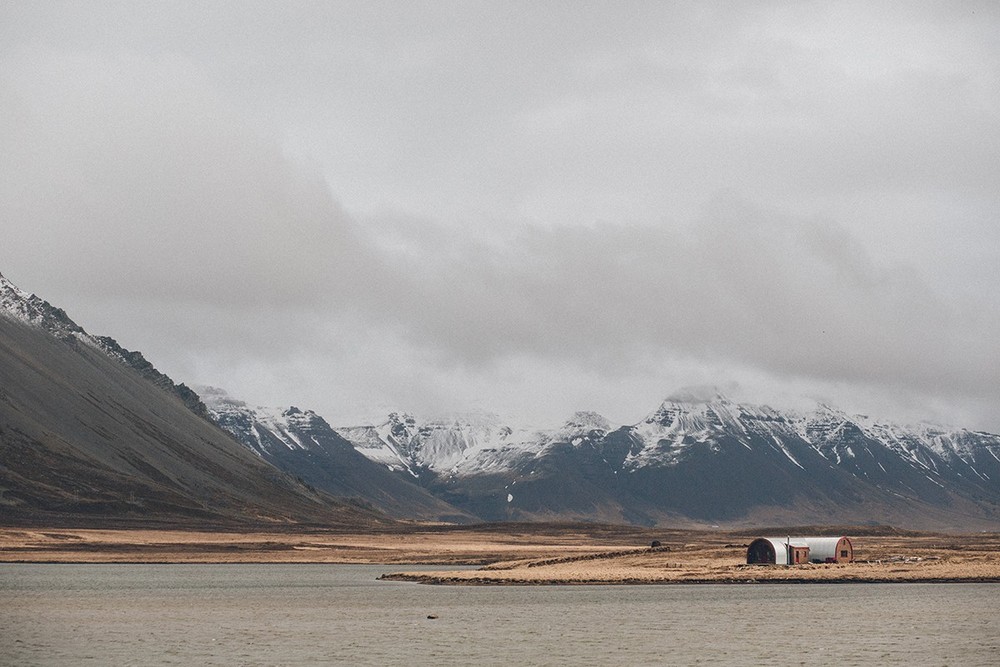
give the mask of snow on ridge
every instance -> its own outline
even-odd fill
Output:
[[[349,442],[356,450],[370,460],[386,466],[391,470],[405,470],[415,477],[419,477],[419,473],[413,469],[412,463],[399,448],[387,442],[381,437],[377,428],[373,426],[356,426],[354,427],[336,427],[336,432]]]
[[[201,387],[203,401],[213,420],[260,455],[268,449],[263,436],[268,434],[289,449],[307,449],[312,445],[302,439],[313,428],[316,421],[322,421],[321,417],[311,410],[303,411],[293,406],[288,408],[280,408],[257,406],[252,407],[243,401],[230,397],[224,390],[213,387]],[[315,444],[315,438],[310,438],[310,442]]]
[[[503,450],[516,450],[536,438],[538,434],[529,434],[505,425],[494,415],[480,415],[473,419],[465,418],[427,422],[421,425],[414,443],[414,448],[420,461],[429,468],[441,471],[448,470],[457,473],[480,469],[478,459],[491,460],[496,464],[496,457],[491,453]]]
[[[733,402],[717,392],[709,397],[703,392],[699,395],[675,395],[665,401],[644,420],[630,427],[630,432],[643,444],[639,451],[629,453],[626,462],[631,468],[652,465],[677,465],[690,448],[702,444],[712,447],[723,433],[752,451],[750,435],[755,435],[771,441],[774,447],[801,469],[802,463],[788,448],[788,439],[802,441],[836,465],[855,465],[848,462],[860,455],[859,447],[880,445],[917,468],[937,472],[940,461],[962,460],[974,475],[983,477],[974,466],[976,456],[988,456],[1000,460],[1000,436],[928,424],[917,426],[903,426],[877,421],[865,415],[852,415],[821,402],[810,412],[780,411],[767,406]],[[865,453],[875,456],[875,450],[867,449]]]
[[[88,334],[61,309],[54,306],[34,294],[22,290],[0,273],[0,313],[30,325],[39,327],[53,334],[65,337],[69,336],[102,349],[98,341]]]
[[[534,429],[510,427],[494,413],[478,412],[453,413],[429,419],[417,419],[408,413],[390,413],[386,421],[376,425],[337,427],[337,431],[351,443],[357,451],[372,460],[391,466],[401,465],[417,476],[422,469],[458,475],[468,475],[490,470],[508,469],[530,452],[538,452],[543,448],[551,433]]]
[[[781,439],[776,436],[772,435],[772,439],[783,454],[795,465],[801,469],[805,469],[797,459],[793,456],[784,443]]]
[[[22,290],[0,273],[0,311],[22,321],[35,324],[42,316],[35,301],[40,299],[34,295]]]
[[[807,442],[822,455],[838,465],[843,465],[858,453],[847,442],[857,440],[845,434],[853,428],[863,439],[881,446],[913,467],[939,475],[941,465],[951,465],[959,462],[968,467],[971,473],[983,479],[988,479],[975,468],[976,456],[983,452],[996,457],[996,452],[1000,452],[1000,436],[924,422],[916,425],[902,425],[874,419],[866,415],[852,415],[821,402],[813,412],[795,417],[795,427]],[[869,449],[868,454],[874,456],[874,452]]]
[[[837,422],[839,426],[853,425],[867,438],[879,443],[916,467],[936,471],[939,458],[948,461],[959,459],[970,465],[980,447],[990,448],[990,441],[1000,448],[1000,436],[926,422],[915,424],[896,424],[874,419],[866,415],[852,415],[825,404],[820,404],[812,417],[817,423],[824,419],[827,423]]]
[[[0,316],[4,316],[41,329],[61,339],[86,345],[127,366],[133,365],[126,354],[141,355],[124,349],[111,337],[91,335],[69,317],[63,309],[56,307],[34,294],[22,290],[0,273]]]
[[[719,436],[723,434],[734,436],[737,442],[752,452],[750,436],[756,434],[764,437],[796,435],[792,422],[771,407],[737,403],[713,389],[710,396],[707,391],[685,392],[670,396],[646,419],[628,428],[645,445],[640,452],[629,455],[626,461],[631,468],[649,465],[677,465],[689,448],[700,444],[716,450],[719,446]]]
[[[596,412],[588,411],[579,411],[573,414],[571,418],[567,420],[557,432],[559,434],[569,436],[581,436],[596,432],[602,435],[607,433],[614,429],[612,423],[602,415]]]
[[[625,429],[636,441],[618,463],[630,469],[648,466],[672,466],[681,463],[692,449],[704,447],[717,452],[725,441],[738,443],[749,450],[762,446],[775,449],[801,470],[808,464],[795,447],[810,446],[835,465],[853,467],[871,455],[884,471],[876,445],[883,446],[913,466],[936,474],[941,462],[961,458],[969,467],[968,474],[988,479],[974,465],[976,455],[1000,460],[1000,437],[966,431],[950,431],[934,426],[911,429],[852,415],[820,403],[812,413],[781,412],[765,405],[739,404],[718,395],[712,401],[693,403],[666,401],[644,420]],[[484,412],[458,413],[423,420],[398,411],[379,424],[335,428],[357,451],[373,461],[418,477],[423,471],[462,476],[511,470],[565,442],[579,448],[589,442],[598,447],[615,428],[606,418],[594,412],[577,412],[558,429],[513,429],[496,415]],[[289,448],[308,447],[308,428],[319,416],[310,411],[253,408],[253,418]],[[250,410],[242,403],[205,391],[204,400],[217,410],[220,402],[245,411]]]

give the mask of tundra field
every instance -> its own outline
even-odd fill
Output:
[[[519,524],[463,527],[411,526],[396,530],[362,534],[327,531],[200,532],[187,530],[112,530],[24,528],[0,528],[0,562],[95,563],[331,563],[386,564],[385,578],[429,583],[480,585],[826,582],[1000,582],[1000,533],[954,534],[908,532],[891,529],[823,529],[813,526],[742,532],[655,529],[586,525]],[[745,565],[746,547],[756,535],[843,534],[852,538],[856,561],[848,564],[813,564],[790,566]],[[477,568],[429,572],[406,572],[405,564],[442,564]],[[659,541],[660,547],[650,548],[653,540]]]

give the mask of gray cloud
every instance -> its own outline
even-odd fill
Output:
[[[528,229],[502,245],[433,239],[411,264],[398,258],[400,302],[387,313],[404,321],[423,346],[444,348],[446,354],[476,362],[523,352],[545,357],[563,356],[595,363],[626,364],[657,349],[757,365],[780,374],[858,382],[904,382],[927,387],[949,385],[955,375],[981,392],[988,390],[1000,367],[993,339],[997,318],[983,320],[936,295],[910,266],[878,267],[858,241],[833,221],[808,222],[757,209],[731,197],[721,197],[693,224],[684,230],[618,225],[548,230]]]
[[[304,299],[304,281],[322,281],[323,289],[331,291],[364,266],[367,249],[320,177],[290,162],[279,144],[214,93],[194,63],[175,57],[141,58],[123,53],[100,57],[93,54],[56,54],[23,62],[9,82],[15,115],[20,108],[20,122],[10,126],[4,143],[9,149],[4,190],[8,221],[16,234],[34,241],[39,252],[64,260],[91,289],[124,297],[190,301],[221,300],[237,308],[242,302],[260,306]]]
[[[8,4],[0,12],[0,214],[3,218],[2,270],[24,286],[68,308],[88,329],[117,336],[181,379],[224,386],[254,402],[306,403],[335,418],[398,407],[442,411],[474,405],[556,419],[579,407],[609,410],[613,418],[635,419],[679,384],[738,382],[749,397],[807,394],[899,414],[933,417],[998,429],[1000,306],[995,286],[1000,273],[1000,126],[1000,17],[993,5],[731,5],[434,3],[399,7],[396,3],[145,5]]]

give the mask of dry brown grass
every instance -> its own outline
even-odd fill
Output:
[[[434,583],[463,584],[554,584],[685,583],[912,582],[1000,581],[1000,535],[994,533],[970,535],[944,535],[872,536],[854,539],[856,562],[846,564],[812,564],[789,567],[744,564],[749,537],[724,544],[718,535],[691,533],[689,542],[664,544],[662,549],[627,549],[587,558],[568,555],[561,558],[531,559],[495,563],[476,570],[426,573],[394,573],[387,578]]]
[[[567,553],[591,553],[597,550],[622,548],[626,545],[612,540],[560,531],[553,535],[513,533],[507,534],[494,530],[465,530],[415,529],[391,533],[345,534],[336,532],[280,533],[256,532],[202,532],[178,530],[116,530],[0,528],[0,562],[174,563],[357,563],[479,565],[504,560],[544,558]]]
[[[397,572],[389,577],[429,583],[474,584],[574,584],[591,583],[1000,581],[1000,533],[984,533],[969,535],[917,534],[854,537],[856,563],[785,567],[745,565],[745,549],[752,536],[714,531],[654,531],[641,529],[575,526],[517,526],[455,528],[415,527],[393,533],[347,534],[317,531],[301,533],[46,529],[0,528],[0,562],[273,563],[349,563],[481,565],[479,569],[442,572]],[[661,540],[662,548],[648,549],[650,538]]]

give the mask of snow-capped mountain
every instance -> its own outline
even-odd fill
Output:
[[[411,477],[443,499],[485,519],[583,518],[651,523],[683,517],[711,521],[736,521],[764,517],[802,521],[897,521],[910,525],[988,524],[1000,516],[1000,436],[932,426],[906,427],[851,416],[822,404],[810,413],[780,411],[766,406],[737,403],[717,394],[672,396],[637,424],[615,427],[595,413],[578,413],[556,430],[514,432],[492,417],[473,426],[462,420],[421,421],[411,416],[393,415],[382,425],[338,429],[361,453]]]
[[[332,495],[353,498],[400,518],[458,521],[471,521],[472,517],[436,498],[424,489],[392,474],[393,467],[376,458],[366,458],[315,412],[292,407],[282,409],[252,407],[217,388],[204,387],[199,390],[208,407],[210,417],[237,440],[267,462],[318,489]]]
[[[91,335],[73,321],[63,309],[54,306],[35,295],[21,290],[0,273],[0,315],[37,327],[67,343],[88,345],[100,350],[113,359],[132,368],[155,385],[177,396],[193,411],[200,416],[207,417],[207,412],[198,395],[184,384],[175,384],[172,379],[155,368],[140,352],[127,350],[111,337]]]
[[[636,424],[615,425],[596,413],[577,412],[556,429],[514,428],[492,414],[467,414],[427,420],[396,412],[378,424],[333,429],[320,415],[308,410],[255,408],[213,389],[204,392],[208,408],[197,393],[161,373],[139,353],[126,350],[111,338],[89,335],[60,309],[0,279],[0,495],[4,512],[66,511],[62,507],[86,507],[86,512],[125,514],[154,507],[171,516],[330,516],[329,494],[356,499],[335,511],[354,518],[359,505],[370,505],[398,517],[454,521],[567,519],[640,523],[890,523],[910,527],[965,529],[1000,526],[1000,435],[931,425],[904,426],[846,413],[824,404],[802,413],[733,401],[718,393],[690,392],[673,395]]]
[[[76,338],[90,342],[91,338],[74,322],[68,317],[64,310],[55,307],[33,294],[22,290],[0,274],[0,314],[39,327],[60,338]]]
[[[411,414],[391,413],[385,421],[376,425],[338,427],[337,431],[353,444],[359,452],[393,470],[403,470],[417,479],[423,474],[474,473],[517,458],[524,452],[534,449],[539,436],[537,432],[512,428],[506,425],[495,415],[487,413],[457,415],[418,422]]]
[[[20,289],[0,275],[0,516],[5,523],[100,526],[127,525],[241,526],[295,522],[328,525],[375,525],[384,516],[317,492],[260,460],[204,417],[207,413],[196,394],[155,369],[141,354],[124,349],[111,339],[89,335],[60,309]]]

